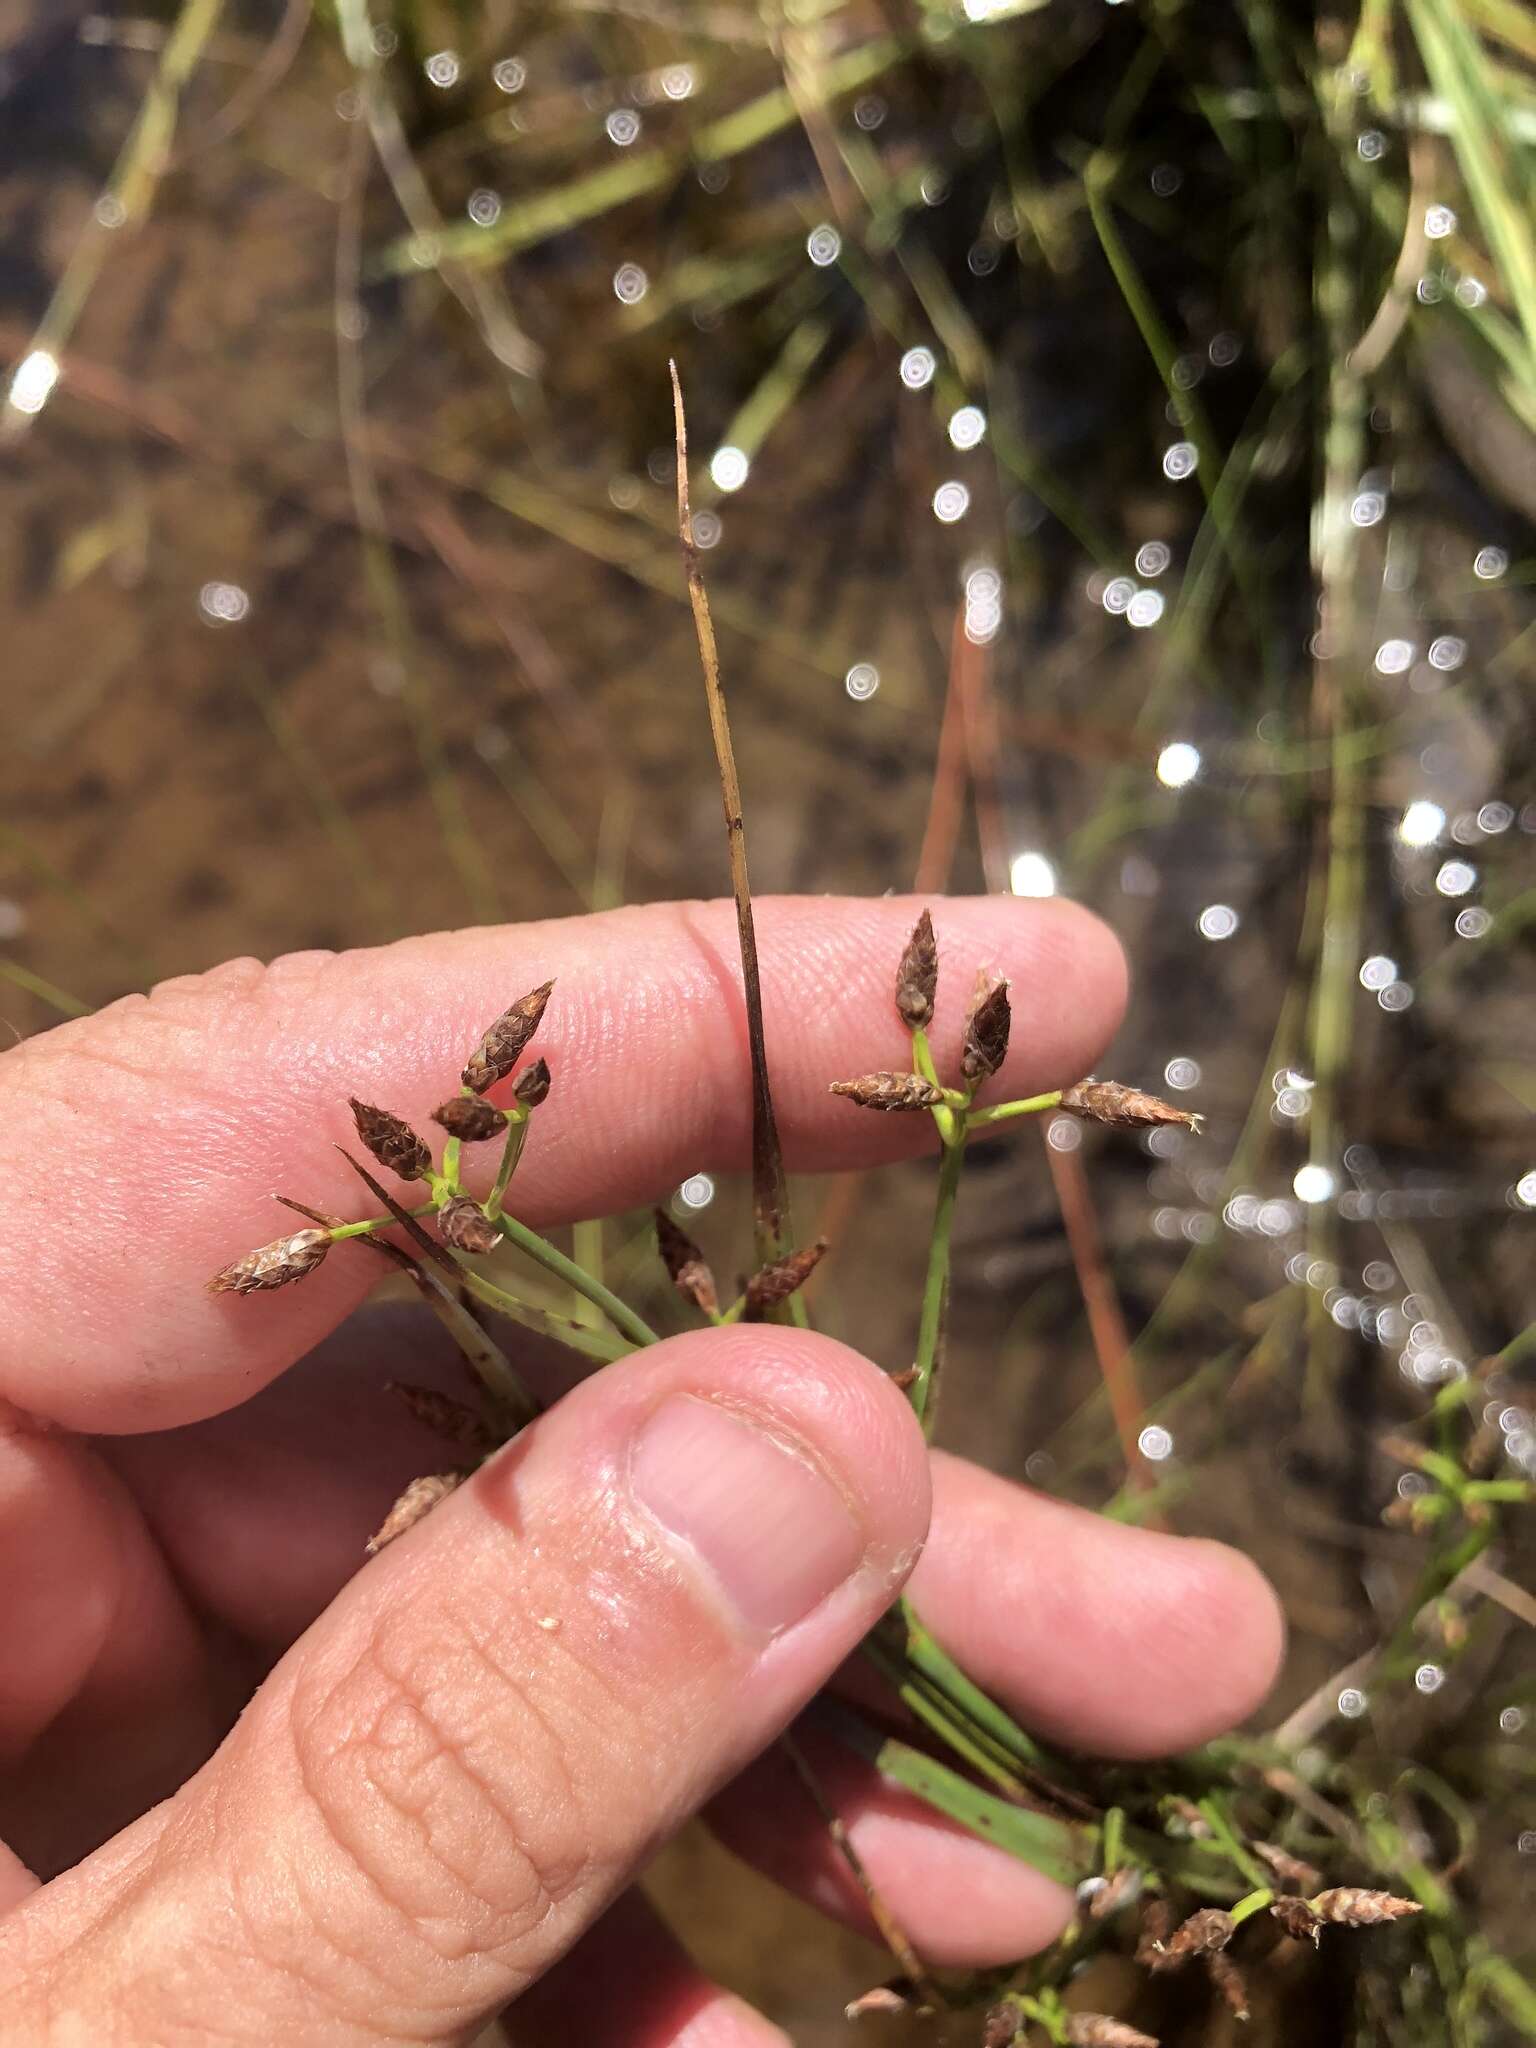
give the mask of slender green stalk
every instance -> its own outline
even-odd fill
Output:
[[[509,1121],[502,1155],[495,1180],[485,1204],[486,1213],[494,1220],[501,1217],[504,1197],[525,1145],[531,1114],[520,1105],[509,1112]]]
[[[648,1346],[659,1341],[658,1333],[607,1288],[547,1240],[504,1211],[497,1210],[490,1218],[521,1251],[598,1307],[627,1342],[626,1348]]]
[[[1062,1097],[1062,1090],[1047,1093],[994,1106],[983,1110],[972,1112],[969,1123],[973,1126],[997,1123],[1021,1116],[1037,1114],[1058,1106]]]
[[[499,1288],[474,1267],[459,1259],[462,1284],[477,1300],[525,1328],[552,1339],[601,1363],[610,1363],[628,1354],[635,1347],[605,1331],[586,1327],[554,1312],[538,1308]]]
[[[952,1131],[945,1139],[925,1278],[913,1379],[909,1397],[914,1411],[931,1438],[935,1417],[935,1380],[939,1366],[950,1280],[952,1230],[955,1206],[964,1160],[967,1131],[967,1112],[944,1112],[952,1118]]]

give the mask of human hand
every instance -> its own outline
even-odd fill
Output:
[[[518,1214],[544,1225],[635,1206],[695,1170],[744,1164],[750,1104],[730,905],[714,903],[419,939],[376,952],[232,963],[33,1039],[0,1057],[0,1106],[18,1181],[0,1240],[0,1837],[0,1959],[8,2041],[341,2043],[456,2042],[513,1999],[515,2038],[681,2048],[755,2048],[783,2037],[703,1979],[626,1887],[658,1843],[701,1807],[732,1846],[857,1925],[864,1910],[811,1807],[760,1754],[832,1674],[904,1583],[945,1647],[1028,1727],[1081,1748],[1132,1757],[1187,1746],[1243,1717],[1270,1683],[1280,1648],[1275,1601],[1251,1565],[1218,1546],[1121,1528],[926,1450],[906,1403],[880,1372],[838,1343],[773,1325],[703,1331],[654,1346],[586,1379],[366,1570],[361,1545],[403,1484],[442,1461],[441,1447],[381,1392],[388,1378],[454,1381],[439,1326],[405,1308],[361,1308],[376,1262],[340,1247],[303,1286],[245,1304],[207,1297],[202,1282],[262,1230],[272,1189],[350,1205],[348,1094],[373,1098],[419,1124],[508,992],[558,977],[540,1040],[556,1076],[516,1181]],[[931,1143],[928,1119],[851,1114],[825,1091],[840,1074],[907,1060],[887,984],[916,905],[811,900],[757,907],[780,1129],[793,1170],[874,1164]],[[875,1882],[924,1954],[939,1964],[1001,1961],[1052,1938],[1070,1898],[1026,1866],[946,1823],[808,1731],[805,1740]],[[1024,1093],[1078,1078],[1115,1027],[1124,993],[1118,949],[1096,922],[1065,904],[959,899],[942,905],[941,945],[1012,979],[1017,1025],[1000,1085]],[[934,1043],[942,1061],[959,1040],[959,1007],[941,1002]]]

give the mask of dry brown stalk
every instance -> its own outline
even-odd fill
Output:
[[[348,1098],[359,1138],[376,1159],[399,1178],[408,1182],[423,1179],[431,1171],[432,1157],[427,1146],[403,1119],[388,1111],[354,1098]]]
[[[482,1094],[511,1072],[538,1028],[554,984],[551,980],[518,999],[489,1028],[463,1070],[463,1084],[476,1094]]]
[[[408,1383],[390,1382],[387,1389],[398,1395],[415,1418],[447,1441],[463,1448],[486,1452],[496,1447],[501,1438],[471,1406],[435,1389]]]
[[[1254,1842],[1251,1846],[1253,1852],[1271,1871],[1279,1883],[1289,1889],[1308,1894],[1316,1890],[1321,1883],[1321,1873],[1311,1864],[1268,1842]]]
[[[1202,1119],[1197,1114],[1180,1108],[1152,1095],[1114,1081],[1098,1081],[1091,1077],[1064,1090],[1061,1099],[1062,1108],[1084,1119],[1124,1128],[1144,1128],[1173,1125],[1198,1130]]]
[[[930,912],[924,908],[901,956],[895,983],[895,1004],[902,1019],[911,1030],[926,1029],[933,1020],[937,985],[938,961],[936,941]]]
[[[714,1276],[701,1250],[663,1208],[654,1211],[659,1251],[670,1278],[680,1294],[705,1315],[712,1316],[718,1313],[718,1293]]]
[[[209,1294],[231,1292],[241,1295],[277,1288],[305,1278],[319,1266],[331,1248],[331,1235],[324,1229],[307,1229],[261,1246],[221,1269],[206,1283]]]
[[[518,1076],[513,1087],[513,1098],[522,1106],[530,1109],[538,1107],[547,1099],[551,1084],[551,1073],[546,1059],[540,1057]]]
[[[749,1279],[746,1289],[745,1321],[760,1320],[773,1308],[793,1295],[820,1263],[828,1247],[826,1239],[818,1239],[810,1246],[797,1250],[762,1268]]]
[[[992,979],[982,975],[967,1020],[961,1058],[961,1069],[966,1081],[974,1086],[997,1072],[1006,1056],[1011,1025],[1011,1010],[1005,981]]]
[[[886,1112],[901,1111],[919,1111],[941,1104],[944,1100],[944,1091],[916,1073],[881,1071],[830,1084],[830,1093],[848,1098],[860,1106]]]
[[[506,1114],[481,1097],[460,1095],[450,1098],[433,1111],[433,1118],[449,1135],[463,1143],[477,1143],[491,1139],[505,1130],[508,1120]]]
[[[377,1532],[369,1539],[366,1548],[370,1555],[376,1554],[420,1521],[444,1498],[458,1487],[469,1474],[455,1471],[421,1477],[411,1482],[396,1500]]]
[[[1375,1926],[1418,1915],[1423,1909],[1417,1902],[1383,1891],[1357,1887],[1335,1887],[1317,1894],[1310,1903],[1321,1920],[1329,1924],[1355,1928]]]
[[[1214,1950],[1205,1956],[1205,1963],[1212,1980],[1236,2018],[1243,2021],[1249,2018],[1250,2011],[1245,1979],[1241,1970],[1228,1954]]]
[[[1125,2022],[1108,2015],[1085,2012],[1068,2015],[1065,2024],[1065,2038],[1072,2048],[1159,2048],[1158,2040]]]
[[[471,1256],[485,1255],[502,1240],[502,1233],[486,1216],[478,1204],[468,1197],[458,1197],[445,1204],[438,1216],[438,1226],[443,1242]]]

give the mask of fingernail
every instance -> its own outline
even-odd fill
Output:
[[[640,1431],[632,1455],[631,1486],[635,1501],[703,1563],[744,1625],[755,1631],[777,1632],[803,1619],[856,1570],[864,1552],[864,1539],[842,1497],[819,1472],[737,1415],[703,1399],[674,1394],[657,1408]]]

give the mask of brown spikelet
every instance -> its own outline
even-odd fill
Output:
[[[992,980],[983,974],[979,980],[966,1025],[961,1057],[961,1069],[966,1082],[973,1087],[998,1071],[1006,1055],[1011,1025],[1011,1009],[1005,980]]]
[[[486,1452],[496,1447],[501,1438],[472,1407],[435,1389],[407,1383],[389,1382],[388,1389],[399,1397],[415,1418],[447,1441],[464,1448]]]
[[[873,2015],[911,2013],[914,2009],[913,2000],[895,1985],[881,1985],[872,1988],[849,2002],[844,2008],[845,2018],[851,2022]]]
[[[984,2016],[979,2048],[1007,2048],[1019,2038],[1023,2018],[1018,2007],[1004,2002],[991,2007]]]
[[[420,1521],[444,1498],[458,1487],[468,1475],[460,1470],[433,1475],[427,1475],[412,1481],[398,1497],[378,1530],[367,1542],[366,1549],[370,1555],[376,1554]]]
[[[1289,1937],[1295,1940],[1310,1940],[1315,1946],[1320,1938],[1322,1922],[1306,1899],[1285,1894],[1275,1899],[1268,1910]]]
[[[1140,1888],[1141,1874],[1135,1866],[1123,1865],[1110,1875],[1090,1895],[1087,1911],[1090,1921],[1105,1920],[1136,1895]]]
[[[1159,1126],[1180,1126],[1198,1131],[1203,1120],[1197,1114],[1180,1108],[1154,1096],[1113,1081],[1099,1081],[1090,1077],[1064,1090],[1061,1099],[1062,1108],[1084,1119],[1124,1128],[1147,1128]]]
[[[480,1097],[460,1095],[450,1098],[433,1111],[433,1118],[449,1135],[463,1143],[479,1143],[495,1137],[505,1129],[508,1121],[505,1113]]]
[[[390,1112],[350,1097],[350,1105],[359,1137],[365,1146],[381,1164],[405,1181],[420,1180],[431,1170],[432,1160],[428,1147],[402,1119]]]
[[[469,1255],[478,1256],[489,1252],[501,1241],[502,1233],[486,1216],[478,1204],[468,1197],[458,1197],[447,1203],[438,1215],[438,1229],[444,1243]]]
[[[882,1111],[917,1111],[941,1104],[944,1100],[944,1091],[917,1074],[880,1071],[849,1080],[830,1084],[830,1093],[846,1097],[860,1106]]]
[[[930,911],[924,909],[906,945],[898,968],[895,985],[896,1009],[910,1030],[926,1029],[933,1019],[936,993],[938,964],[936,942]]]
[[[1172,1924],[1171,1910],[1167,1901],[1160,1897],[1153,1897],[1147,1902],[1142,1915],[1135,1952],[1135,1962],[1154,1970],[1160,1962],[1163,1946]]]
[[[680,1294],[703,1313],[713,1317],[718,1311],[718,1294],[713,1274],[701,1250],[665,1210],[658,1208],[654,1213],[659,1251],[670,1278]]]
[[[828,1248],[827,1240],[819,1239],[812,1245],[792,1252],[760,1269],[747,1282],[744,1321],[761,1320],[768,1311],[794,1294],[816,1268]]]
[[[1085,2012],[1068,2015],[1065,2022],[1064,2037],[1071,2048],[1159,2048],[1158,2040],[1123,2021],[1108,2015]]]
[[[1251,1844],[1253,1852],[1269,1869],[1282,1887],[1299,1892],[1312,1893],[1321,1883],[1321,1874],[1315,1867],[1272,1843],[1257,1841]]]
[[[551,1072],[546,1059],[540,1057],[519,1075],[513,1086],[513,1098],[523,1107],[531,1109],[539,1106],[547,1099],[551,1085]]]
[[[1193,1913],[1162,1941],[1150,1965],[1155,1971],[1179,1967],[1192,1956],[1211,1954],[1225,1947],[1235,1930],[1231,1916],[1220,1908],[1206,1908]]]
[[[1419,1914],[1423,1909],[1417,1902],[1383,1891],[1354,1887],[1337,1887],[1318,1893],[1310,1902],[1320,1919],[1329,1924],[1356,1928],[1380,1925]]]
[[[1214,1984],[1237,2019],[1244,2020],[1249,2019],[1250,2011],[1245,1979],[1241,1970],[1229,1955],[1218,1951],[1214,1951],[1205,1955],[1205,1965]]]
[[[261,1246],[220,1270],[206,1283],[209,1294],[232,1292],[242,1295],[277,1288],[305,1278],[321,1264],[332,1246],[329,1231],[309,1228]]]
[[[538,1028],[554,984],[550,981],[519,998],[489,1028],[463,1070],[463,1083],[476,1094],[481,1094],[510,1073]]]

